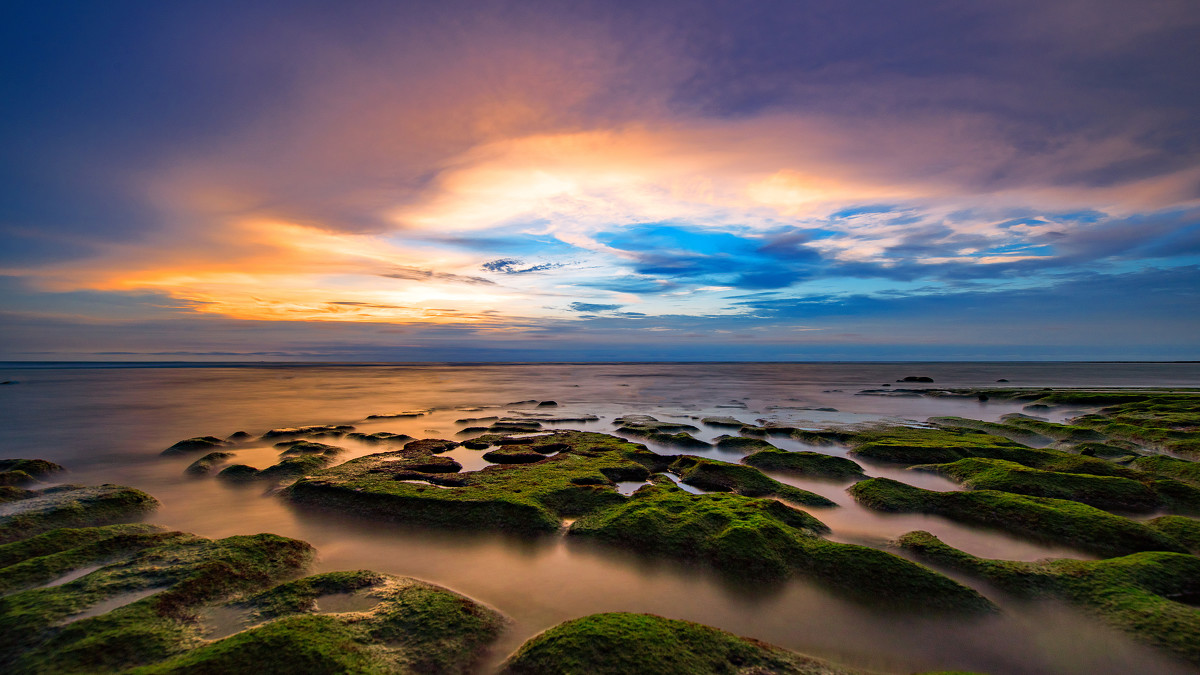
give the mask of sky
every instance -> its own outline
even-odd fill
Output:
[[[1200,360],[1200,5],[1193,0],[960,0],[444,2],[6,1],[0,7],[0,360],[626,361],[687,360]]]

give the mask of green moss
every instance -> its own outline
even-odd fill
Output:
[[[1104,459],[1118,459],[1122,460],[1139,456],[1143,454],[1133,448],[1131,443],[1117,441],[1106,443],[1091,441],[1085,442],[1062,442],[1054,444],[1053,448],[1076,454]]]
[[[271,618],[286,615],[313,611],[317,600],[320,596],[337,593],[349,593],[381,584],[389,577],[369,570],[356,570],[319,574],[284,583],[240,601],[239,605],[255,608],[258,618]]]
[[[814,493],[781,483],[765,475],[756,468],[692,456],[680,456],[670,464],[670,471],[679,476],[682,482],[707,490],[736,493],[751,497],[774,496],[797,504],[809,506],[834,506],[835,502]]]
[[[741,436],[737,436],[722,435],[714,439],[717,447],[727,450],[733,450],[745,452],[753,452],[775,448],[775,446],[761,438],[756,438]]]
[[[410,435],[385,432],[377,432],[368,434],[360,432],[350,432],[345,435],[346,438],[356,440],[360,442],[373,444],[386,443],[398,443],[413,440]]]
[[[176,443],[164,450],[161,454],[168,455],[185,454],[200,451],[209,451],[229,445],[227,442],[212,436],[203,436],[183,440]]]
[[[8,515],[0,516],[0,544],[28,537],[61,527],[75,527],[126,522],[138,519],[158,506],[158,501],[144,492],[128,487],[107,484],[93,487],[66,485],[35,491],[30,491],[22,498],[8,502],[5,509]]]
[[[180,533],[173,533],[152,525],[136,524],[124,524],[85,528],[65,528],[53,530],[30,538],[0,546],[0,594],[43,584],[72,571],[101,562],[109,563],[115,558],[174,538]]]
[[[236,456],[234,453],[226,452],[212,452],[202,457],[186,467],[185,472],[190,475],[205,475],[218,465]]]
[[[1162,455],[1148,455],[1137,458],[1130,462],[1130,466],[1139,470],[1181,480],[1200,485],[1200,462],[1196,462]]]
[[[222,469],[217,475],[219,479],[231,482],[243,482],[256,480],[259,471],[257,468],[242,464],[233,464]]]
[[[483,453],[482,458],[488,461],[503,464],[523,464],[542,461],[547,455],[533,448],[522,445],[508,445]]]
[[[368,516],[436,527],[503,530],[526,533],[547,532],[559,529],[562,518],[580,515],[603,507],[621,503],[626,498],[615,491],[614,480],[644,480],[653,470],[662,470],[670,460],[627,441],[605,434],[563,431],[529,439],[524,451],[555,455],[532,464],[500,465],[456,475],[454,487],[446,488],[403,482],[410,480],[439,481],[435,474],[416,472],[403,465],[419,456],[423,446],[409,444],[404,450],[367,456],[318,472],[284,490],[283,496],[299,504],[338,509]]]
[[[1183,551],[1181,545],[1163,534],[1134,521],[1073,501],[1027,496],[989,490],[962,492],[938,492],[920,489],[887,478],[874,478],[857,483],[849,489],[850,494],[864,506],[888,512],[916,512],[940,515],[955,520],[1004,530],[1027,537],[1069,545],[1104,556],[1117,556],[1139,551]]]
[[[969,458],[946,464],[920,465],[912,468],[932,471],[946,475],[973,490],[995,490],[1033,496],[1072,500],[1100,508],[1139,512],[1151,511],[1161,505],[1161,499],[1148,486],[1129,478],[1066,473],[1033,469],[1017,463],[988,458]]]
[[[1033,562],[1021,562],[981,559],[948,546],[926,531],[905,534],[899,542],[902,547],[936,564],[975,574],[1008,591],[1031,596],[1056,596],[1087,609],[1112,625],[1128,632],[1140,640],[1167,650],[1200,666],[1200,609],[1185,603],[1195,603],[1200,596],[1200,557],[1168,552],[1143,552],[1101,561],[1063,559]]]
[[[660,484],[640,489],[623,505],[578,519],[567,533],[654,555],[704,561],[719,570],[742,578],[779,579],[796,573],[807,576],[840,593],[866,602],[930,608],[980,609],[989,605],[980,595],[932,571],[885,552],[861,546],[829,542],[816,535],[829,529],[810,515],[774,500],[756,499],[728,493],[694,495],[672,486]]]
[[[863,476],[863,470],[861,466],[849,459],[808,451],[791,452],[772,447],[759,451],[742,459],[742,463],[764,470],[784,472],[813,477],[840,479],[849,479]]]
[[[64,467],[55,463],[40,459],[21,459],[0,459],[0,472],[21,472],[35,479],[42,479],[59,472],[65,471]]]
[[[815,659],[703,625],[643,614],[612,613],[592,615],[558,625],[534,637],[521,646],[503,666],[501,672],[507,675],[640,675],[674,675],[756,673],[774,673],[780,675],[820,674],[831,675],[855,672]]]
[[[1038,456],[1038,451],[1010,440],[970,429],[936,429],[896,427],[860,432],[851,439],[852,448],[851,454],[875,461],[908,464],[948,463],[967,457],[991,457],[1019,461],[1023,458]]]
[[[156,661],[177,653],[193,639],[194,630],[186,621],[198,607],[229,596],[260,588],[309,564],[314,550],[305,543],[272,535],[233,537],[212,541],[179,532],[107,532],[103,534],[71,533],[70,538],[92,541],[51,554],[50,558],[78,551],[77,563],[88,555],[109,556],[119,553],[125,556],[67,584],[19,592],[0,599],[0,663],[11,672],[109,672]],[[156,591],[152,595],[98,615],[69,622],[71,617],[99,603],[134,591]],[[32,558],[18,564],[29,564],[45,558]]]
[[[711,426],[740,429],[747,424],[734,418],[726,416],[713,416],[711,417],[705,417],[701,419],[702,423]]]
[[[1176,541],[1193,554],[1200,555],[1200,521],[1182,516],[1169,515],[1159,517],[1146,522],[1146,525],[1162,533]]]

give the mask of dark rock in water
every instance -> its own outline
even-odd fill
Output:
[[[167,455],[174,455],[207,450],[211,450],[229,445],[227,442],[212,436],[205,436],[201,437],[196,437],[180,441],[167,448],[160,454]]]
[[[367,443],[403,442],[412,440],[411,436],[405,434],[401,434],[386,432],[377,432],[369,434],[358,432],[353,432],[346,434],[345,438]]]
[[[533,443],[535,439],[534,437],[502,437],[494,440],[493,444],[501,446],[512,445],[529,445]]]
[[[216,466],[236,456],[234,453],[226,452],[212,452],[202,457],[191,464],[185,469],[185,473],[192,475],[203,475],[208,473]]]
[[[506,406],[512,407],[525,406],[533,406],[538,404],[540,402],[537,400],[524,400],[520,401],[517,401],[504,404]]]
[[[423,416],[427,414],[427,411],[403,411],[399,412],[368,415],[366,419],[370,420],[375,419],[413,418]]]
[[[346,452],[343,448],[326,444],[300,440],[281,443],[277,443],[274,447],[283,450],[283,456],[314,455],[325,455],[334,456]]]
[[[408,453],[424,453],[435,454],[448,451],[459,446],[459,443],[455,441],[442,439],[421,439],[412,441],[404,445],[404,451]]]
[[[740,436],[722,435],[715,438],[714,441],[717,447],[726,450],[735,450],[747,452],[776,447],[761,438],[753,438]]]
[[[543,401],[538,403],[536,407],[558,407],[558,402],[551,400]]]
[[[23,471],[17,470],[11,471],[0,471],[0,487],[10,487],[27,485],[35,482],[35,479],[29,474]]]
[[[0,382],[0,386],[9,385],[15,385],[20,383],[16,381],[9,380],[9,381]]]
[[[238,431],[228,436],[226,440],[231,441],[241,441],[249,439],[253,437],[248,433],[244,431]]]
[[[351,425],[312,425],[312,426],[280,428],[270,430],[261,437],[265,439],[292,437],[323,432],[335,431],[350,432],[356,428]]]
[[[491,430],[487,427],[483,427],[474,426],[470,427],[466,427],[456,433],[462,435],[481,433],[485,433]]]
[[[611,613],[592,615],[563,623],[535,636],[521,646],[502,667],[501,675],[538,675],[552,673],[584,672],[575,668],[579,664],[587,664],[586,671],[598,675],[614,675],[664,673],[730,673],[794,675],[812,674],[833,675],[850,675],[861,672],[842,668],[830,663],[704,625],[646,614]]]
[[[468,449],[479,450],[485,449],[492,446],[491,442],[486,441],[470,440],[462,442],[462,446],[468,448]]]
[[[996,382],[1001,383],[1006,383],[1010,380],[1003,378],[996,380]]]
[[[128,487],[110,484],[97,486],[63,485],[36,491],[24,491],[18,498],[0,503],[0,543],[5,543],[62,527],[82,527],[127,522],[137,519],[158,507],[158,501],[144,492]]]
[[[982,402],[988,401],[990,398],[987,394],[983,393],[979,393],[977,396],[977,399]]]
[[[221,471],[216,475],[219,479],[232,482],[242,482],[256,480],[259,472],[257,468],[242,464],[232,464]]]
[[[423,473],[455,473],[462,470],[462,464],[449,457],[435,455],[404,463],[404,468],[408,470]]]
[[[763,470],[776,471],[816,477],[838,479],[848,479],[862,477],[864,473],[862,467],[852,460],[810,451],[789,452],[770,446],[742,459],[743,463]]]
[[[540,417],[539,421],[546,423],[577,423],[599,421],[601,417],[591,414],[571,417]]]
[[[1023,411],[1024,410],[1032,412],[1044,412],[1052,410],[1052,408],[1050,405],[1042,404],[1031,404],[1023,407]]]
[[[19,471],[35,479],[41,479],[55,473],[65,471],[64,467],[55,463],[40,459],[0,459],[0,471]]]
[[[484,422],[494,422],[500,419],[496,416],[490,416],[488,417],[464,418],[455,420],[455,424],[474,424]]]
[[[892,385],[888,383],[885,383],[880,386],[884,387],[891,387]]]
[[[930,383],[934,382],[933,378],[926,376],[907,376],[903,378],[896,381],[899,382],[909,382]]]
[[[1001,416],[1001,421],[1007,422],[1015,420],[1030,420],[1043,422],[1048,421],[1045,417],[1034,416],[1021,413],[1008,413]]]
[[[746,425],[745,423],[731,417],[725,416],[716,416],[714,417],[705,417],[701,419],[701,423],[711,426],[735,428],[740,428]]]

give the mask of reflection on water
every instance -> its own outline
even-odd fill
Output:
[[[706,442],[731,430],[701,424],[695,416],[732,416],[749,423],[764,418],[799,424],[895,418],[917,422],[938,414],[993,420],[1022,409],[1020,404],[962,399],[895,398],[854,395],[908,375],[929,375],[941,386],[991,386],[1001,377],[1018,386],[1198,386],[1200,364],[835,364],[469,365],[78,369],[0,369],[0,380],[18,380],[20,385],[0,388],[0,438],[7,456],[44,457],[73,469],[61,480],[79,483],[117,482],[143,488],[164,502],[151,521],[209,537],[268,532],[304,539],[319,547],[316,571],[366,569],[427,579],[491,604],[515,619],[495,653],[495,662],[534,633],[562,621],[599,611],[645,611],[704,623],[855,666],[895,672],[934,669],[971,669],[995,673],[1171,673],[1189,670],[1061,605],[1017,603],[983,588],[1005,610],[998,616],[967,620],[878,612],[843,600],[803,580],[746,589],[700,568],[590,545],[562,536],[531,540],[483,534],[433,532],[291,509],[268,492],[271,486],[186,477],[182,470],[200,455],[160,456],[161,450],[183,438],[246,431],[256,438],[270,428],[316,424],[351,424],[364,433],[386,432],[457,439],[466,418],[507,417],[532,412],[509,401],[556,400],[555,417],[598,416],[593,422],[543,422],[543,427],[613,432],[615,417],[637,412],[695,424]],[[857,507],[844,491],[850,483],[774,475],[777,479],[830,498],[839,506],[810,510],[833,529],[832,539],[878,546],[912,529],[927,529],[953,545],[982,556],[1026,560],[1050,556],[1087,556],[928,516],[877,513]],[[870,476],[886,476],[934,490],[960,489],[940,476],[861,462]],[[229,447],[235,462],[263,468],[279,461],[281,452],[268,441],[252,440]],[[346,450],[340,461],[400,447],[345,438],[320,438]],[[664,454],[698,454],[735,462],[744,454],[711,448],[686,451],[646,444]],[[483,451],[458,448],[446,453],[469,470],[484,469]],[[781,447],[845,455],[839,446],[810,448],[789,439],[770,438]],[[419,417],[366,419],[369,414],[430,409]],[[1054,409],[1044,415],[1059,421],[1070,414]]]

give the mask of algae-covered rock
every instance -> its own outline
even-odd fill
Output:
[[[506,661],[501,670],[505,675],[643,675],[695,675],[709,673],[773,673],[779,675],[837,675],[861,672],[842,668],[833,664],[699,624],[644,614],[611,613],[592,615],[560,624],[530,639]]]
[[[774,500],[752,498],[730,493],[694,494],[660,483],[640,489],[622,505],[584,516],[571,525],[567,533],[658,556],[703,560],[717,569],[743,578],[780,579],[796,573],[813,579],[835,591],[864,602],[933,609],[979,610],[991,605],[977,593],[933,571],[883,551],[862,546],[827,541],[818,536],[829,529],[813,516]]]
[[[1038,451],[1008,439],[969,429],[934,429],[899,427],[884,428],[857,433],[850,441],[853,447],[851,454],[875,461],[905,464],[927,464],[952,462],[965,457],[992,457],[1017,461],[1022,457],[1034,457]]]
[[[733,492],[750,497],[773,496],[806,506],[835,506],[834,502],[822,496],[777,481],[765,475],[756,468],[692,456],[680,456],[670,464],[670,471],[679,476],[682,482],[710,491]]]
[[[55,463],[40,459],[0,459],[0,472],[21,472],[31,479],[40,480],[47,478],[57,473],[65,471],[64,467]],[[23,483],[0,483],[0,485],[10,485]]]
[[[713,416],[711,417],[702,417],[701,423],[711,426],[739,429],[747,424],[734,418],[727,416]]]
[[[258,468],[243,464],[233,464],[222,469],[217,475],[217,479],[235,483],[256,480],[259,472]]]
[[[1147,521],[1146,525],[1164,534],[1180,544],[1187,550],[1194,554],[1200,555],[1200,520],[1181,516],[1169,515],[1160,517]]]
[[[183,454],[200,451],[209,451],[230,445],[230,443],[212,436],[204,436],[187,439],[177,442],[164,450],[161,454],[166,455],[170,455]]]
[[[984,458],[967,458],[948,464],[918,465],[912,468],[932,471],[946,475],[973,490],[995,490],[1026,495],[1076,501],[1103,509],[1137,512],[1149,512],[1163,505],[1157,494],[1143,483],[1124,477],[1066,473],[1034,469],[1009,461]]]
[[[402,434],[386,432],[362,433],[364,432],[350,432],[345,435],[345,438],[365,443],[375,444],[390,443],[399,443],[413,440],[413,437],[406,434]]]
[[[1078,502],[1014,494],[991,490],[960,492],[939,492],[921,489],[887,478],[872,478],[851,486],[848,491],[860,504],[881,511],[937,514],[954,520],[1000,529],[1031,538],[1065,544],[1104,556],[1118,556],[1140,551],[1185,551],[1180,543],[1140,523]]]
[[[770,449],[777,447],[762,438],[739,436],[721,435],[714,439],[715,445],[724,450],[732,450],[744,452],[752,452]]]
[[[0,543],[9,542],[60,527],[76,527],[126,522],[136,520],[158,507],[158,501],[142,491],[118,485],[107,484],[99,486],[64,485],[35,491],[28,491],[23,497],[0,504]]]
[[[500,464],[523,464],[537,462],[546,459],[546,455],[531,448],[522,447],[523,444],[514,446],[508,445],[485,453],[481,456],[488,461]]]
[[[1200,608],[1195,607],[1200,595],[1200,557],[1170,552],[1141,552],[1117,558],[1095,561],[1064,559],[1028,562],[981,559],[947,545],[928,532],[912,532],[899,539],[900,546],[935,564],[977,575],[1008,591],[1034,597],[1045,596],[1058,597],[1088,610],[1110,624],[1129,633],[1139,640],[1169,651],[1196,665],[1200,665]]]
[[[486,647],[496,638],[506,620],[494,610],[452,591],[418,580],[361,570],[322,574],[289,582],[230,605],[251,610],[251,622],[269,621],[220,640],[209,642],[158,664],[140,669],[136,673],[239,673],[243,672],[318,673],[469,673]],[[320,598],[329,596],[358,597],[365,608],[353,613],[321,613]]]
[[[1200,485],[1200,462],[1191,461],[1162,455],[1147,455],[1135,459],[1130,462],[1130,467],[1146,472],[1174,478],[1195,484]]]
[[[742,458],[743,463],[762,470],[783,472],[812,477],[840,479],[852,479],[864,476],[862,467],[852,460],[810,451],[786,451],[773,447],[764,449]]]
[[[698,431],[698,427],[688,424],[662,422],[653,417],[645,415],[628,415],[614,419],[614,424],[620,425],[616,432],[641,438],[661,444],[687,448],[697,448],[712,447],[709,443],[695,438],[689,432]]]
[[[235,457],[235,453],[225,452],[212,452],[200,458],[185,468],[185,473],[192,475],[204,475],[209,473],[213,468],[226,461]]]
[[[351,425],[309,425],[311,426],[277,428],[268,431],[262,435],[263,440],[289,438],[326,432],[350,432],[354,431],[355,427]]]
[[[68,583],[25,590],[0,598],[0,666],[8,672],[94,673],[116,671],[165,659],[189,647],[195,641],[195,627],[188,620],[199,607],[244,592],[258,590],[301,569],[311,561],[314,551],[306,543],[272,535],[238,536],[215,541],[170,531],[98,528],[103,531],[56,530],[45,535],[13,556],[0,547],[0,557],[10,563],[0,570],[0,575],[21,567],[96,567],[88,573]]]

